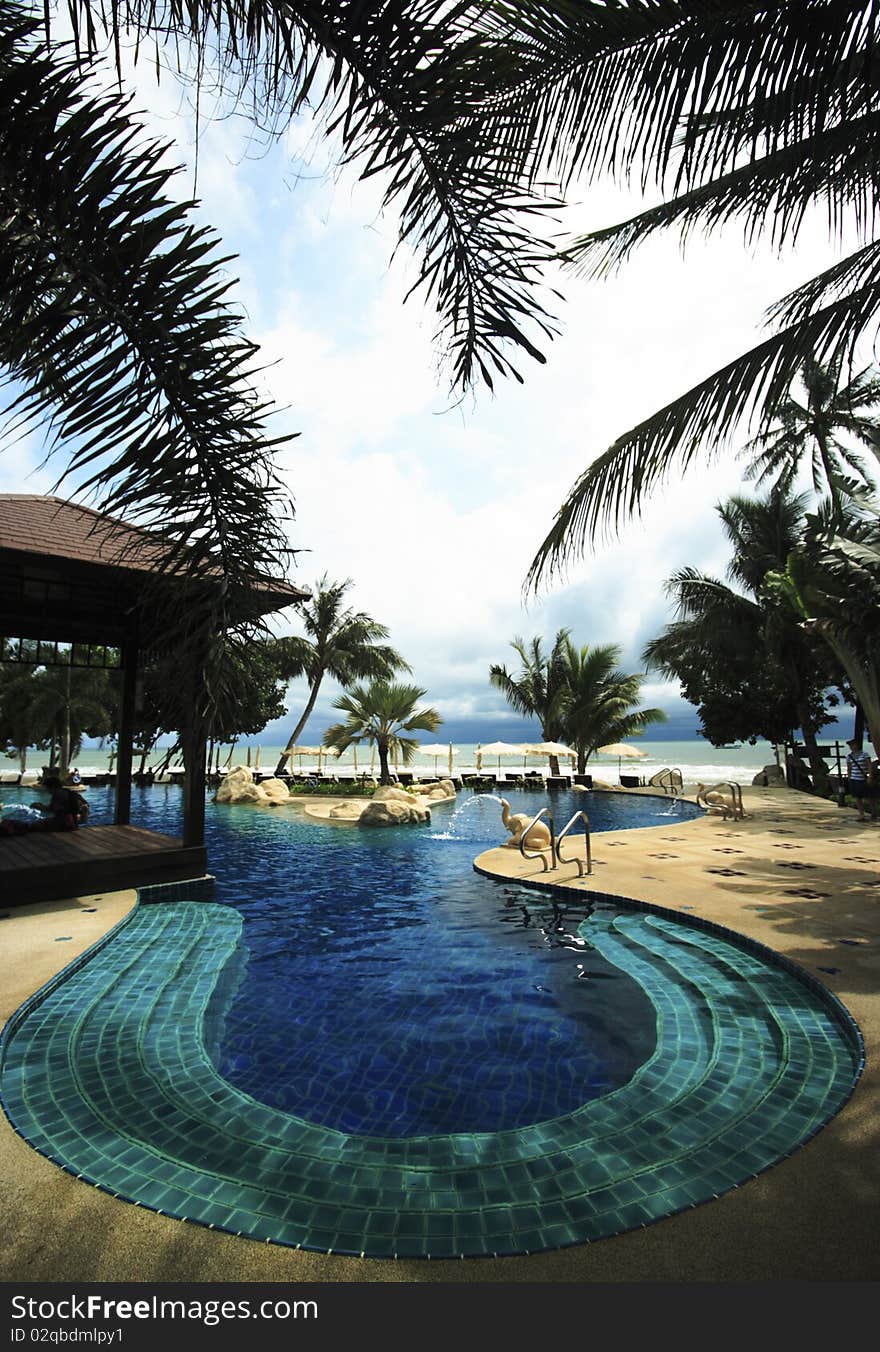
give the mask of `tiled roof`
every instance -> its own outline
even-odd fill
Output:
[[[22,494],[0,494],[0,548],[47,557],[65,559],[144,572],[160,571],[165,543],[158,537],[145,530],[81,505],[53,496]],[[289,597],[289,602],[309,596],[308,592],[282,579],[259,577],[256,590]]]
[[[20,494],[0,494],[0,547],[33,554],[146,571],[154,570],[161,558],[161,547],[147,532],[88,508],[51,496]]]

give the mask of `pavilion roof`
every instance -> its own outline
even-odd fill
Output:
[[[128,617],[146,601],[149,578],[175,587],[175,567],[165,567],[171,545],[157,533],[58,497],[27,494],[0,494],[0,557],[3,561],[0,582],[0,627],[11,637],[80,637],[86,639],[104,630],[107,642],[114,643],[113,633],[130,628]],[[281,578],[256,574],[241,617],[255,617],[296,603],[308,597],[310,592]],[[200,580],[210,586],[211,571]],[[188,579],[176,574],[181,584]]]

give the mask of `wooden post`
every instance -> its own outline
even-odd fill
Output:
[[[182,737],[182,742],[185,771],[183,793],[183,846],[204,846],[207,738],[200,726],[186,730]]]
[[[137,643],[130,640],[123,644],[121,649],[122,681],[122,690],[117,757],[115,812],[114,820],[116,825],[129,825],[131,813],[131,791],[138,651]]]

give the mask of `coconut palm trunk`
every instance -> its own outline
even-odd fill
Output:
[[[321,682],[320,678],[311,688],[308,700],[300,718],[288,740],[275,768],[275,776],[284,773],[292,753],[311,715],[315,705]]]
[[[389,762],[389,746],[387,741],[380,741],[377,746],[378,751],[380,770],[380,784],[384,786],[392,785]]]

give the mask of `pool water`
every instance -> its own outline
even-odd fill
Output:
[[[436,810],[430,826],[376,832],[312,822],[296,811],[209,806],[206,835],[220,904],[180,902],[141,906],[101,950],[13,1021],[3,1043],[3,1104],[20,1133],[55,1160],[122,1197],[241,1234],[325,1251],[423,1257],[519,1253],[617,1234],[733,1188],[798,1147],[834,1115],[851,1091],[861,1060],[857,1030],[827,993],[734,937],[602,896],[494,882],[473,875],[473,856],[504,838],[498,803],[468,796]],[[668,800],[573,794],[553,801],[558,826],[585,803],[594,823],[605,806],[654,825],[694,811]],[[173,833],[180,818],[179,789],[136,791],[134,820]],[[513,811],[536,812],[544,798],[509,794]],[[92,790],[93,821],[109,810],[109,792]]]

